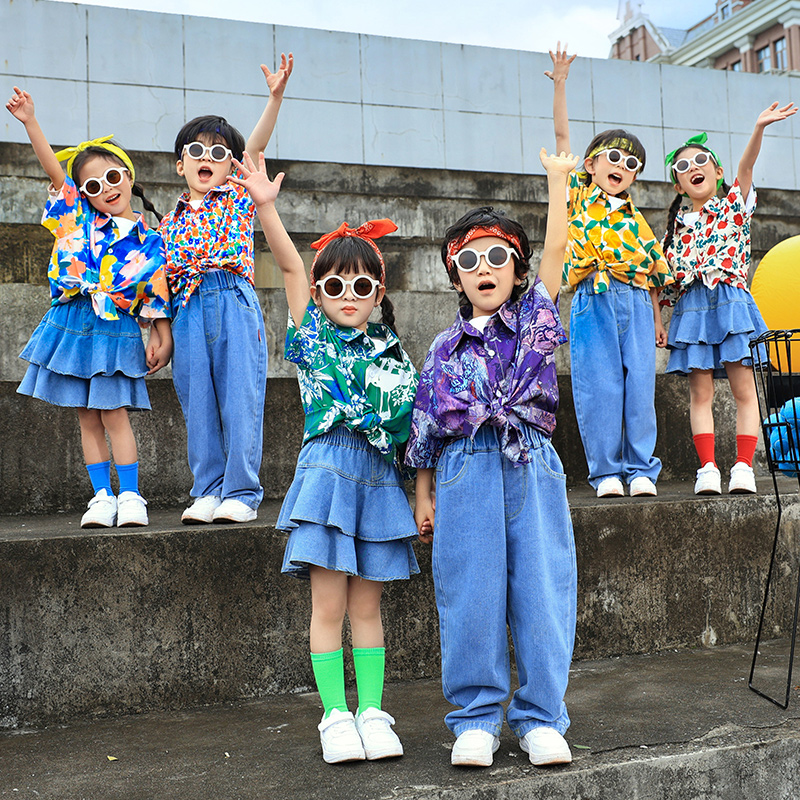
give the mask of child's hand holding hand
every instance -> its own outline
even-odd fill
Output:
[[[293,69],[293,54],[290,53],[287,60],[286,55],[282,53],[280,66],[276,72],[271,72],[267,66],[262,64],[261,69],[265,77],[271,96],[281,99],[287,83]]]
[[[429,496],[417,496],[414,514],[419,534],[419,540],[426,544],[430,544],[433,539],[435,511],[435,495],[432,491]]]
[[[570,153],[569,156],[563,152],[559,155],[552,154],[548,155],[545,147],[542,147],[539,154],[540,160],[548,175],[566,175],[576,168],[579,158]]]
[[[15,86],[13,88],[14,94],[6,104],[6,107],[11,114],[24,124],[35,118],[34,109],[34,104],[30,94]]]
[[[266,205],[274,202],[278,196],[285,173],[279,173],[273,181],[269,179],[266,168],[264,152],[259,153],[259,166],[257,170],[250,155],[245,151],[243,155],[243,162],[232,159],[233,163],[240,171],[244,177],[240,178],[232,175],[228,176],[228,180],[247,189],[256,206]]]
[[[567,56],[566,49],[566,42],[562,50],[559,40],[555,53],[551,50],[549,53],[553,63],[553,69],[550,71],[545,71],[544,75],[548,77],[555,82],[561,80],[565,81],[568,76],[570,66],[577,54],[571,56]]]
[[[159,331],[155,324],[150,325],[150,334],[146,351],[146,363],[149,368],[148,375],[152,375],[164,367],[169,363],[172,354],[173,343],[168,320],[163,334]]]
[[[789,104],[781,108],[778,107],[779,103],[777,101],[773,103],[759,115],[756,124],[756,128],[763,128],[775,122],[783,120],[797,113],[798,108],[795,104],[790,102]]]

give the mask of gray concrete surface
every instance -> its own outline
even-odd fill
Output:
[[[742,645],[575,663],[566,698],[573,723],[567,735],[575,757],[572,765],[547,769],[533,768],[506,727],[493,766],[486,769],[452,768],[448,759],[453,738],[441,720],[448,709],[437,679],[392,684],[386,687],[384,707],[397,718],[396,728],[405,745],[405,755],[397,760],[328,766],[322,761],[316,726],[322,711],[317,693],[287,695],[243,703],[107,719],[88,719],[61,726],[0,734],[0,797],[49,800],[152,800],[155,796],[179,800],[261,800],[355,798],[362,800],[519,800],[531,798],[550,800],[688,800],[794,800],[800,793],[800,713],[796,688],[786,713],[747,690],[752,646]],[[780,643],[764,652],[761,685],[785,679],[784,645]]]
[[[122,713],[214,703],[302,690],[314,684],[306,654],[310,599],[307,585],[279,574],[285,536],[273,528],[279,504],[266,503],[256,523],[230,526],[180,526],[178,509],[153,512],[151,527],[143,530],[80,531],[78,514],[0,518],[0,616],[5,634],[0,639],[0,727],[11,728],[66,720],[90,713]],[[668,648],[741,642],[754,639],[777,512],[769,484],[762,480],[760,497],[694,498],[690,484],[664,484],[656,501],[633,498],[599,501],[585,488],[570,490],[579,573],[576,659],[654,652]],[[388,648],[387,679],[394,682],[439,674],[438,629],[430,569],[430,548],[417,545],[422,575],[386,586],[383,608]],[[766,629],[769,636],[787,635],[799,558],[794,547],[800,510],[796,484],[789,481],[775,589]]]
[[[112,132],[132,149],[168,151],[182,122],[200,114],[223,114],[247,135],[264,108],[266,89],[258,64],[274,65],[280,52],[294,52],[296,63],[268,155],[273,158],[541,175],[539,147],[553,145],[552,86],[542,73],[552,66],[547,53],[462,45],[171,14],[33,0],[0,0],[1,81],[5,98],[15,83],[32,91],[42,124],[54,143],[67,145]],[[665,180],[664,154],[699,130],[706,130],[730,177],[767,99],[800,96],[798,75],[781,73],[759,75],[583,57],[572,66],[568,88],[573,149],[581,154],[595,133],[613,127],[631,127],[647,149],[646,179]],[[795,119],[768,128],[754,174],[757,185],[800,189],[800,123]],[[6,114],[0,140],[24,142],[24,127]],[[59,40],[74,43],[56,54],[48,43]]]

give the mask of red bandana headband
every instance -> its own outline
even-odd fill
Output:
[[[452,269],[452,257],[470,241],[477,238],[488,237],[496,237],[505,240],[514,247],[520,257],[522,256],[522,249],[520,239],[512,234],[507,233],[497,226],[477,226],[472,228],[465,234],[461,237],[450,242],[447,251],[447,265],[449,270]]]
[[[380,219],[366,222],[354,229],[349,228],[348,224],[344,221],[336,230],[326,234],[311,244],[312,249],[318,250],[312,263],[310,278],[312,287],[315,286],[315,265],[324,248],[335,239],[347,237],[356,237],[364,240],[372,247],[379,259],[381,267],[381,284],[385,285],[385,264],[381,252],[373,240],[393,232],[397,230],[397,226],[389,219]]]

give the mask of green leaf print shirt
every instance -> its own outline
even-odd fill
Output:
[[[290,314],[284,357],[297,365],[298,379],[305,418],[303,443],[342,424],[354,431],[359,431],[390,461],[394,460],[397,447],[407,441],[410,432],[411,414],[418,381],[418,373],[396,335],[385,325],[368,322],[366,332],[353,328],[341,327],[329,321],[312,300],[307,307],[301,326],[297,329]]]

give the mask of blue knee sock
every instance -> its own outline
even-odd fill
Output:
[[[100,490],[105,489],[109,495],[113,495],[110,480],[110,461],[105,461],[86,465],[94,492],[97,494]]]
[[[137,461],[127,465],[116,464],[116,469],[119,481],[119,487],[120,495],[127,490],[139,494],[138,485],[138,478],[139,462]]]

